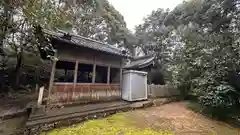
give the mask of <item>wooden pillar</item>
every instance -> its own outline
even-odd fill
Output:
[[[75,89],[77,81],[78,71],[78,66],[79,64],[78,59],[75,63],[74,77],[74,83],[73,81],[74,85],[73,91],[75,91]]]
[[[39,109],[42,105],[43,95],[44,90],[44,86],[40,88],[39,91],[38,99],[37,106]]]
[[[120,69],[120,97],[122,94],[122,82],[123,82],[122,80],[123,76],[122,78],[123,74],[122,63],[123,63],[121,58]]]
[[[56,62],[58,61],[54,60],[52,62],[52,67],[50,79],[49,84],[48,96],[48,100],[50,103],[50,99],[53,85],[55,73],[56,66]]]
[[[92,83],[95,83],[96,73],[96,65],[94,61],[93,68],[92,81]]]
[[[107,79],[107,84],[110,84],[110,73],[111,75],[110,70],[110,66],[108,66]]]
[[[96,68],[95,55],[94,57],[93,65],[92,78],[92,83],[95,83],[96,73]],[[89,88],[91,99],[93,98],[93,89],[90,88],[90,85]]]
[[[72,101],[74,100],[74,95],[76,94],[74,94],[77,82],[78,72],[78,67],[79,63],[77,59],[75,63],[74,76],[73,85],[72,94],[70,98],[69,96],[69,100]]]
[[[122,80],[123,76],[122,78],[123,72],[123,70],[121,66],[120,69],[120,89],[122,85]]]

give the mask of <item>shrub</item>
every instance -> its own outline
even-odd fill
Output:
[[[239,104],[239,98],[236,91],[232,86],[224,84],[220,84],[222,85],[208,87],[206,94],[203,95],[199,97],[199,103],[204,106],[206,107],[206,113],[210,113],[213,116],[218,118],[223,119],[230,113],[235,110],[235,109]]]

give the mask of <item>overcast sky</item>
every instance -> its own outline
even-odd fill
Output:
[[[127,27],[131,30],[133,30],[135,25],[142,23],[142,21],[143,17],[144,17],[151,13],[152,10],[155,10],[159,8],[164,8],[164,9],[168,8],[171,10],[177,5],[181,3],[183,1],[181,0],[108,0],[124,17],[125,20],[127,24]]]

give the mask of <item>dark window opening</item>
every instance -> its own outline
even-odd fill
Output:
[[[95,82],[98,83],[107,83],[107,72],[108,68],[106,67],[100,66],[96,66],[96,75]]]
[[[75,62],[62,61],[58,61],[56,64],[55,79],[54,81],[57,82],[64,82],[73,83],[74,81],[75,66]],[[89,64],[85,64],[79,63],[78,67],[77,78],[77,83],[92,83],[93,71],[93,65]],[[100,66],[96,65],[95,83],[107,83],[108,73],[108,67]],[[120,81],[120,69],[118,68],[110,68],[110,83],[119,83]]]
[[[120,69],[118,68],[111,68],[110,71],[110,83],[114,83],[112,84],[116,83],[120,83]]]
[[[54,78],[55,82],[73,82],[74,78],[74,74],[75,64],[74,62],[61,61],[57,61],[56,65],[55,80]]]
[[[80,64],[79,63],[78,68],[77,83],[92,83],[92,79],[93,65],[87,64]]]

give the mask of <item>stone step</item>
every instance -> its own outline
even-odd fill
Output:
[[[51,128],[56,128],[55,126],[60,125],[62,124],[60,123],[69,123],[69,121],[73,121],[77,123],[89,119],[95,119],[104,116],[104,117],[110,114],[116,113],[120,111],[124,111],[133,109],[144,108],[152,106],[157,103],[154,103],[155,100],[147,100],[143,101],[131,102],[121,101],[109,103],[102,103],[91,105],[92,104],[84,106],[86,107],[80,106],[76,106],[68,108],[64,108],[60,109],[61,113],[55,112],[53,109],[51,113],[47,113],[46,115],[42,116],[36,116],[29,119],[26,124],[26,128],[29,129],[33,129],[36,127],[41,127],[41,126],[45,127],[45,125],[51,125],[54,127]],[[75,107],[75,111],[73,111],[74,109]],[[62,110],[67,109],[64,111]]]
[[[121,110],[130,108],[129,104],[125,104],[127,105],[124,105],[112,107],[101,109],[88,111],[86,112],[81,112],[69,114],[66,114],[58,116],[46,118],[39,119],[35,120],[31,120],[26,123],[26,127],[29,128],[33,127],[37,125],[48,124],[48,123],[52,123],[63,120],[77,118],[85,117],[96,114],[101,113],[108,113],[106,112]]]
[[[59,116],[70,115],[76,113],[83,113],[91,111],[99,110],[104,109],[115,107],[131,104],[129,102],[119,101],[117,102],[106,103],[92,104],[84,105],[72,107],[68,107],[64,108],[50,110],[50,111],[44,114],[42,113],[37,113],[33,115],[30,116],[29,121],[32,121],[42,119],[46,119]]]

